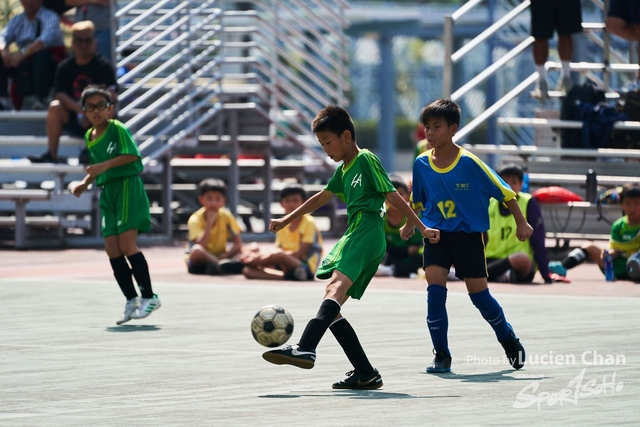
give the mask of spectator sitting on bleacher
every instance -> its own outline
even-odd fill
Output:
[[[640,187],[634,186],[625,186],[620,195],[624,216],[615,221],[612,225],[609,246],[609,251],[613,257],[613,268],[616,279],[623,280],[640,280],[640,271],[638,267],[638,262],[640,258]],[[595,263],[604,271],[604,265],[603,260],[604,250],[595,245],[588,245],[575,249],[571,252],[560,262],[552,262],[549,266],[551,270],[561,275],[566,275],[566,270],[573,268],[589,259]]]
[[[582,32],[581,0],[531,0],[531,35],[535,38],[532,51],[536,70],[540,75],[533,96],[540,99],[548,99],[548,84],[545,66],[549,53],[549,40],[553,37],[554,29],[558,35],[558,52],[562,65],[562,76],[559,80],[557,90],[568,93],[573,86],[570,71],[570,63],[573,52],[572,34]]]
[[[640,43],[640,2],[637,0],[611,0],[608,15],[605,22],[607,31],[631,42]],[[640,78],[640,70],[638,70],[634,84],[632,85],[634,89],[638,89]],[[637,45],[639,57],[640,59],[640,44]]]
[[[551,277],[545,242],[545,231],[540,207],[536,200],[532,198],[531,194],[521,192],[524,174],[522,168],[517,165],[507,165],[498,172],[499,176],[516,192],[518,205],[533,229],[533,233],[528,241],[522,242],[515,237],[516,224],[512,214],[495,199],[490,199],[489,212],[490,228],[487,233],[486,250],[488,281],[493,282],[518,283],[531,283],[538,268],[545,283],[552,283],[555,277]]]
[[[65,0],[66,7],[75,7],[76,9],[74,21],[77,22],[89,20],[95,25],[95,34],[98,52],[102,54],[110,63],[114,62],[112,56],[112,49],[111,28],[112,18],[110,4],[110,0]]]
[[[47,104],[54,81],[53,77],[58,63],[64,57],[64,43],[57,14],[43,7],[42,0],[20,0],[25,11],[12,18],[0,34],[0,48],[2,52],[2,61],[0,65],[0,110],[6,110],[10,108],[8,96],[9,92],[8,79],[12,79],[14,86],[12,93],[15,109],[20,109],[22,97],[26,95],[35,95],[35,100],[31,108],[43,110]],[[20,50],[11,54],[10,47],[14,42]]]
[[[244,266],[238,259],[243,248],[240,234],[241,230],[233,214],[225,208],[226,200],[226,186],[224,182],[218,179],[203,179],[198,186],[198,201],[203,206],[189,217],[188,224],[188,246],[185,258],[189,273],[199,275],[207,274],[212,275],[241,274]],[[227,249],[227,243],[231,240],[231,246]]]
[[[112,101],[115,106],[117,84],[114,70],[106,59],[100,54],[96,52],[96,44],[94,34],[94,25],[89,21],[84,21],[73,24],[72,29],[72,43],[73,55],[63,61],[57,68],[54,89],[54,99],[49,105],[46,123],[46,128],[48,143],[48,151],[40,156],[29,156],[30,161],[36,163],[58,163],[58,157],[59,139],[65,129],[71,136],[83,137],[90,124],[84,115],[80,101],[82,92],[89,85],[105,86],[112,95]],[[80,162],[84,164],[89,163],[85,148],[80,157]]]
[[[277,232],[275,244],[276,250],[268,252],[255,251],[243,254],[240,259],[245,266],[241,272],[247,279],[309,281],[313,279],[322,257],[323,243],[321,234],[317,227],[313,218],[310,214],[305,214]],[[301,185],[289,185],[280,192],[280,203],[284,210],[286,215],[291,213],[306,201],[306,192]]]

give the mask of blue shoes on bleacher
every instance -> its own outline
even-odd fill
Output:
[[[565,276],[566,278],[567,273],[567,269],[563,266],[561,262],[557,261],[552,261],[550,262],[549,263],[549,269],[552,273],[556,273],[560,276]]]

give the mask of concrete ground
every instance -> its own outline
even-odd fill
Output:
[[[489,285],[527,350],[528,365],[516,372],[507,363],[491,329],[471,303],[461,282],[449,283],[449,341],[454,360],[451,374],[431,375],[424,372],[433,355],[425,321],[425,281],[414,279],[375,278],[361,301],[348,301],[342,312],[354,326],[370,358],[383,376],[384,387],[374,391],[333,391],[330,386],[352,368],[330,333],[321,342],[314,370],[267,364],[260,356],[264,349],[253,340],[249,327],[252,316],[262,305],[279,304],[289,309],[297,323],[291,343],[298,339],[308,319],[314,316],[324,291],[324,283],[250,282],[238,277],[196,277],[185,274],[181,247],[144,248],[163,307],[146,319],[115,326],[124,302],[110,270],[105,253],[99,250],[37,251],[0,251],[0,426],[246,426],[283,424],[316,426],[531,425],[638,425],[640,389],[640,285],[627,282],[606,283],[597,267],[586,264],[570,271],[571,284],[535,285]]]

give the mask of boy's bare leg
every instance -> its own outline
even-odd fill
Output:
[[[249,279],[262,280],[284,280],[285,273],[282,271],[270,268],[266,268],[262,269],[253,267],[245,266],[242,271],[242,273],[245,277]]]
[[[210,262],[216,264],[219,260],[217,257],[208,252],[205,248],[200,245],[194,245],[190,250],[189,255],[189,259],[192,264],[205,264]]]

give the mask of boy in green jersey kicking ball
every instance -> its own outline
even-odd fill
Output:
[[[323,261],[316,274],[319,279],[330,279],[320,308],[315,318],[309,321],[297,345],[270,351],[263,354],[264,359],[273,364],[288,364],[307,369],[313,368],[316,356],[316,348],[326,330],[330,329],[354,368],[345,379],[333,384],[333,389],[377,389],[383,385],[380,374],[372,367],[351,325],[340,313],[342,307],[349,297],[360,299],[378,267],[385,253],[386,245],[384,229],[385,201],[390,203],[403,213],[425,238],[435,244],[439,239],[439,230],[426,228],[403,198],[396,192],[378,158],[369,151],[358,147],[353,123],[347,111],[337,106],[329,106],[320,111],[312,123],[312,129],[325,152],[333,161],[342,162],[324,189],[313,196],[292,212],[279,219],[271,220],[269,230],[276,233],[298,218],[314,211],[328,202],[334,194],[347,203],[348,229]]]
[[[90,165],[86,169],[87,174],[83,180],[72,188],[72,193],[78,197],[95,181],[97,185],[102,187],[99,204],[102,216],[101,230],[114,275],[127,301],[124,310],[122,318],[115,323],[119,325],[133,319],[145,318],[162,305],[152,289],[148,265],[144,256],[137,246],[136,241],[139,232],[149,232],[151,223],[149,202],[139,174],[143,169],[139,151],[128,129],[119,121],[110,119],[113,108],[109,91],[95,86],[89,86],[83,91],[81,99],[83,110],[93,127],[87,131],[85,138],[90,157]],[[138,295],[133,283],[132,273],[140,289],[141,299]]]

